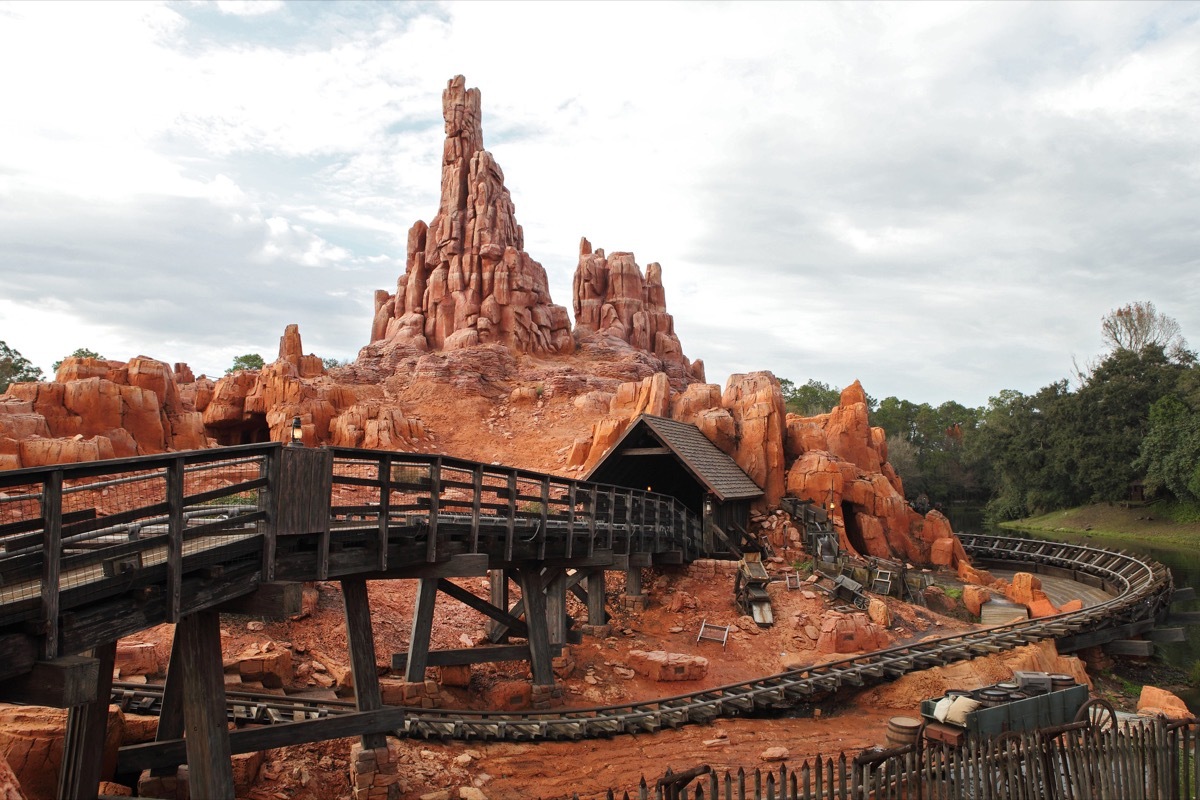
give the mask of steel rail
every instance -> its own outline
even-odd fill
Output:
[[[774,709],[779,710],[845,689],[880,683],[914,671],[996,653],[1038,641],[1123,625],[1128,622],[1159,619],[1166,612],[1174,586],[1168,569],[1157,562],[1131,554],[1090,546],[994,535],[965,534],[960,537],[966,550],[974,557],[1014,564],[1043,565],[1082,573],[1112,586],[1117,593],[1107,601],[1081,610],[907,644],[767,676],[674,696],[607,706],[524,713],[510,713],[456,709],[406,708],[406,723],[397,736],[421,738],[524,741],[599,738],[625,733],[636,734]],[[254,722],[291,721],[298,714],[335,714],[350,710],[350,703],[328,704],[307,699],[290,700],[277,695],[229,692],[230,718]],[[131,697],[161,695],[161,687],[117,685]],[[114,702],[121,701],[115,689]]]

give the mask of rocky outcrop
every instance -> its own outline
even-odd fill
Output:
[[[1142,716],[1157,716],[1161,715],[1173,720],[1190,718],[1192,715],[1184,701],[1174,694],[1166,690],[1146,684],[1142,689],[1137,706],[1137,713]]]
[[[194,449],[209,446],[201,415],[176,382],[177,372],[163,362],[140,356],[125,362],[87,358],[65,358],[52,382],[13,384],[0,399],[0,470]]]
[[[523,232],[515,219],[515,210],[500,167],[483,146],[479,89],[467,89],[462,75],[450,80],[442,96],[446,138],[443,150],[441,196],[438,212],[428,226],[419,220],[409,231],[406,272],[399,278],[395,294],[377,290],[371,343],[402,340],[424,349],[455,350],[481,344],[500,343],[520,353],[570,353],[574,345],[566,308],[552,304],[545,270],[524,251]]]
[[[629,667],[637,673],[653,680],[663,682],[700,680],[707,674],[709,662],[707,658],[701,656],[673,653],[660,650],[652,651],[630,650],[629,655]]]
[[[828,611],[821,619],[817,648],[821,653],[838,654],[858,652],[868,652],[889,647],[890,638],[885,630],[863,613],[844,614],[836,611]]]
[[[603,249],[594,250],[586,238],[581,240],[579,259],[573,282],[573,306],[575,314],[575,336],[580,339],[595,336],[614,337],[640,350],[652,353],[663,362],[665,371],[674,379],[704,381],[703,362],[692,363],[684,355],[674,328],[673,316],[666,311],[665,291],[661,279],[661,266],[657,263],[648,264],[644,277],[631,252],[617,252],[607,257]]]
[[[923,515],[910,508],[904,497],[902,481],[887,461],[886,436],[882,428],[870,427],[865,393],[857,380],[842,392],[839,405],[828,413],[809,418],[788,414],[785,452],[792,461],[786,476],[786,494],[811,501],[831,512],[834,528],[840,532],[841,547],[857,554],[954,568],[968,559],[947,518],[936,510]]]

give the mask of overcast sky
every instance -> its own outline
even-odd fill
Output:
[[[375,288],[393,289],[404,264],[407,229],[436,212],[442,142],[441,90],[458,72],[482,92],[485,144],[504,170],[530,254],[547,268],[554,300],[568,308],[579,239],[662,264],[668,304],[687,356],[705,360],[710,382],[755,369],[843,386],[858,378],[872,396],[981,405],[1004,388],[1033,392],[1101,353],[1100,318],[1119,305],[1146,299],[1179,321],[1193,348],[1200,343],[1200,3],[505,3],[17,3],[0,5],[0,338],[42,368],[81,346],[124,360],[140,353],[219,376],[237,354],[257,351],[272,361],[285,324],[299,323],[306,352],[351,359],[369,336]]]

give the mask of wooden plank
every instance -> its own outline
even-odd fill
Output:
[[[538,559],[545,559],[548,537],[548,532],[547,523],[549,508],[549,476],[544,476],[541,481],[540,494],[540,522],[537,534],[538,538],[537,545]]]
[[[514,548],[514,526],[516,514],[516,472],[508,472],[507,479],[508,505],[506,523],[506,535],[504,551],[504,561],[512,561]]]
[[[479,546],[479,533],[483,486],[483,468],[481,464],[474,466],[472,485],[471,531],[469,549],[472,553],[478,552]]]
[[[176,634],[173,638],[172,649],[164,684],[163,694],[155,740],[161,742],[182,738],[185,728],[183,709],[183,674],[186,669],[182,638]],[[159,775],[170,774],[165,767],[155,767],[152,774]],[[172,772],[175,765],[170,765]]]
[[[605,608],[605,570],[597,569],[589,572],[587,578],[587,596],[588,624],[595,626],[600,626],[608,623],[608,615]]]
[[[42,502],[42,524],[44,533],[42,547],[42,570],[40,591],[41,601],[41,617],[43,641],[41,655],[44,660],[57,657],[59,650],[59,585],[61,574],[62,500],[63,474],[61,470],[54,470],[46,475],[43,483]]]
[[[300,447],[283,447],[280,452],[281,463],[279,484],[281,497],[276,532],[278,536],[309,534],[319,534],[317,580],[328,580],[329,540],[329,508],[333,479],[333,454],[329,450]]]
[[[258,584],[254,591],[221,604],[219,608],[220,612],[256,616],[262,616],[274,619],[284,619],[302,613],[303,583],[295,581],[279,581]]]
[[[508,579],[504,569],[492,569],[489,574],[489,593],[490,605],[500,609],[507,609],[509,605],[509,594]],[[510,627],[489,619],[486,627],[489,640],[495,643],[506,642]]]
[[[72,706],[68,714],[58,791],[59,797],[93,800],[98,797],[99,783],[102,778],[109,705],[116,648],[114,641],[93,650],[94,658],[88,659],[95,668],[95,678],[89,689],[91,700],[81,705]]]
[[[166,471],[166,489],[168,524],[166,551],[167,576],[166,585],[167,621],[173,623],[178,622],[181,612],[180,605],[181,601],[183,546],[186,523],[183,513],[184,507],[184,463],[182,457],[176,457],[168,463]]]
[[[545,585],[546,617],[549,644],[552,646],[564,643],[566,639],[567,627],[566,587],[567,577],[564,569],[555,569],[542,576]]]
[[[219,618],[217,611],[206,610],[182,617],[176,628],[176,636],[181,637],[181,653],[185,656],[188,666],[183,673],[183,699],[186,733],[185,741],[186,759],[189,766],[190,795],[208,800],[235,800],[229,733],[227,729]]]
[[[0,701],[11,702],[57,708],[69,708],[91,702],[96,698],[99,664],[96,658],[76,655],[33,663],[30,671],[5,681],[0,686]]]
[[[565,555],[568,559],[572,557],[574,550],[574,544],[575,522],[577,498],[576,495],[576,486],[575,482],[571,482],[569,486],[568,495],[568,512],[567,535]]]
[[[354,682],[356,707],[358,711],[373,711],[383,707],[376,660],[376,656],[366,581],[361,579],[347,578],[341,581],[344,601],[344,613],[347,630],[348,645]],[[362,747],[370,749],[386,746],[386,739],[382,733],[362,734],[361,741]]]
[[[621,456],[654,456],[671,455],[672,451],[666,447],[642,447],[638,448],[627,448],[620,451]]]
[[[258,501],[259,510],[266,514],[266,524],[261,527],[263,531],[262,564],[261,575],[264,582],[275,581],[275,569],[278,521],[279,516],[281,461],[282,447],[270,451],[263,467],[265,486],[259,494]]]
[[[320,719],[245,728],[229,733],[229,744],[231,755],[260,751],[282,747],[376,733],[382,734],[403,728],[405,713],[401,708],[385,707],[377,710],[334,715]],[[176,739],[162,742],[148,743],[121,748],[118,763],[118,771],[124,773],[159,767],[172,767],[187,761],[184,740]],[[192,796],[197,797],[195,786],[192,782]]]
[[[1189,602],[1196,599],[1196,595],[1195,588],[1190,586],[1175,587],[1171,596],[1171,604],[1178,602]]]

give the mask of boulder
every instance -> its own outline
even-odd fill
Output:
[[[890,638],[884,629],[872,621],[866,614],[860,613],[845,614],[829,610],[821,619],[817,648],[820,652],[834,654],[865,652],[886,648],[889,644]]]
[[[1170,719],[1185,719],[1194,716],[1183,701],[1179,697],[1168,691],[1149,685],[1144,685],[1140,694],[1137,707],[1137,714],[1144,716],[1154,716],[1163,715]]]
[[[654,651],[630,650],[629,655],[629,666],[637,673],[654,680],[664,682],[700,680],[708,673],[708,659],[700,656]]]

